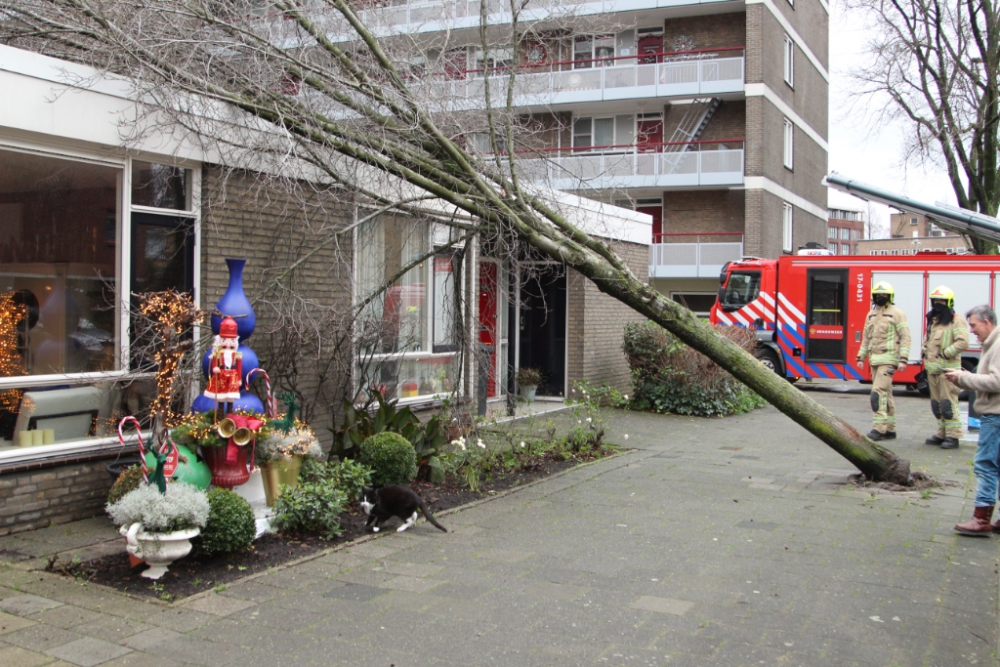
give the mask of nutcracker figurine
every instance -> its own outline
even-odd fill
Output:
[[[239,346],[238,329],[236,321],[230,317],[225,317],[221,323],[219,333],[214,342],[209,366],[210,372],[207,386],[204,395],[215,402],[216,416],[218,412],[219,403],[223,405],[223,415],[232,411],[234,402],[239,399],[242,382],[242,354],[237,351]]]

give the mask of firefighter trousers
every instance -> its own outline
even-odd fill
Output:
[[[959,411],[959,403],[958,399],[960,390],[958,386],[946,380],[944,374],[928,374],[927,379],[930,392],[931,404],[931,410],[937,420],[938,425],[936,436],[940,438],[952,438],[961,439],[963,435],[963,427]]]
[[[897,365],[878,365],[872,367],[873,388],[870,396],[870,400],[873,413],[874,430],[880,433],[895,433],[896,427],[895,408],[892,391],[892,378]]]

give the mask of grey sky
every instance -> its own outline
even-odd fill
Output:
[[[832,0],[831,5],[830,58],[831,64],[829,162],[830,170],[927,202],[942,201],[954,204],[956,199],[944,171],[933,166],[922,168],[918,165],[901,165],[905,127],[872,128],[864,110],[864,104],[851,96],[851,91],[857,87],[847,73],[863,61],[863,49],[870,29],[861,13],[846,10],[840,0]],[[839,191],[829,190],[829,207],[865,210],[865,202]],[[880,218],[888,220],[889,208],[879,205]]]

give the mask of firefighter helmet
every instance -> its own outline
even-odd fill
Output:
[[[931,293],[929,298],[932,303],[936,300],[940,300],[944,301],[949,308],[954,308],[954,298],[955,296],[953,290],[943,285],[934,289]]]
[[[894,289],[891,284],[885,281],[877,282],[872,289],[872,295],[873,299],[876,295],[883,294],[889,295],[889,303],[894,303]]]

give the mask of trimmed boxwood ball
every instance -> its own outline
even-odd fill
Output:
[[[396,484],[403,485],[410,483],[416,477],[417,471],[416,453],[411,443],[398,433],[384,432],[372,436],[363,441],[360,447],[359,462],[372,468],[372,483],[377,486],[383,486]]]
[[[210,555],[241,551],[249,548],[256,534],[256,524],[253,510],[249,502],[233,491],[217,487],[209,490],[207,494],[210,508],[209,518],[207,524],[199,536],[192,540],[193,547],[201,554]]]
[[[137,488],[143,479],[142,470],[140,466],[133,466],[123,471],[114,483],[109,491],[107,501],[108,504],[114,504],[128,493]]]

